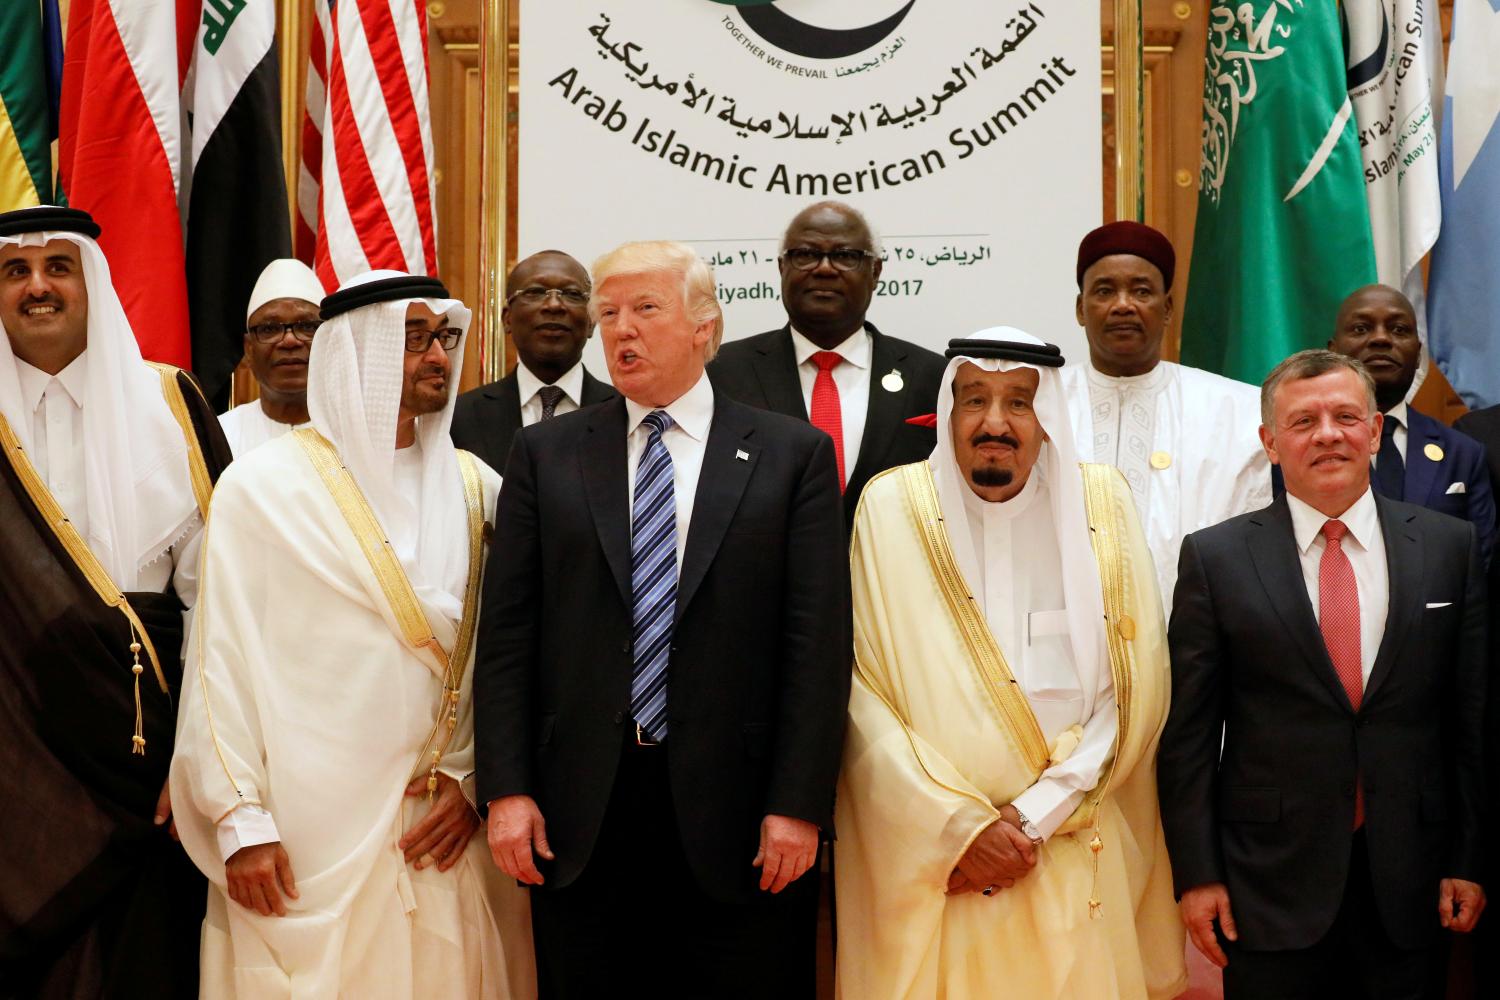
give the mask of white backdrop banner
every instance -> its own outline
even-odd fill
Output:
[[[865,213],[883,243],[884,269],[868,317],[885,332],[941,350],[948,339],[988,326],[1013,325],[1059,343],[1070,358],[1082,358],[1085,341],[1073,317],[1076,244],[1101,217],[1099,5],[1057,0],[952,3],[936,0],[521,0],[519,256],[549,248],[563,249],[585,263],[627,239],[675,239],[691,243],[714,266],[730,340],[784,325],[776,258],[780,236],[795,212],[819,199],[842,199]],[[587,361],[602,375],[602,353],[591,343]]]

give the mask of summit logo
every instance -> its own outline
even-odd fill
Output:
[[[873,22],[869,21],[872,7],[890,9],[891,1],[869,0],[824,0],[817,4],[819,24],[810,23],[805,13],[800,18],[790,13],[791,9],[807,9],[815,6],[808,0],[710,0],[712,2],[737,8],[739,20],[768,44],[806,59],[825,60],[844,59],[878,46],[898,28],[917,1],[906,0],[893,12]]]

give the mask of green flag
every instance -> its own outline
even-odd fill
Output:
[[[0,212],[52,200],[51,162],[48,93],[45,59],[42,7],[36,0],[10,0],[0,5],[0,37],[7,40],[0,58]]]
[[[1331,334],[1337,309],[1346,294],[1377,279],[1358,137],[1347,92],[1345,63],[1337,5],[1331,0],[1216,0],[1211,10],[1207,45],[1200,193],[1184,322],[1182,362],[1256,384],[1279,362],[1297,350],[1325,345]]]

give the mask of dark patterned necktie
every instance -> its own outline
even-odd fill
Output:
[[[540,419],[544,421],[550,419],[556,415],[556,407],[564,395],[564,391],[559,387],[554,385],[545,385],[540,388],[537,394],[541,400],[542,408]]]

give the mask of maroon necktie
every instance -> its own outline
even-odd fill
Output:
[[[1319,565],[1319,624],[1328,654],[1356,714],[1362,703],[1363,685],[1359,599],[1354,571],[1341,543],[1349,528],[1340,520],[1328,520],[1321,529],[1327,543]],[[1362,782],[1357,774],[1353,829],[1359,829],[1364,819]]]
[[[831,436],[835,447],[841,494],[846,483],[844,445],[840,400],[837,386],[832,375],[832,370],[844,360],[838,353],[831,351],[818,351],[811,355],[811,359],[818,369],[811,400],[810,421],[813,425]]]

